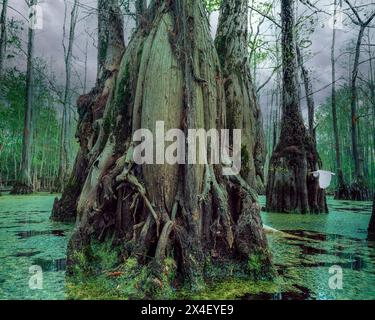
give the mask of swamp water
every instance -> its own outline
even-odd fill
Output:
[[[262,213],[264,224],[275,229],[286,232],[281,236],[277,233],[269,233],[268,237],[274,263],[279,276],[273,284],[231,281],[216,285],[200,298],[281,299],[375,299],[375,243],[367,241],[367,227],[370,219],[372,202],[337,201],[329,199],[330,215],[303,215]],[[65,273],[66,263],[65,256],[67,244],[73,225],[51,222],[49,218],[55,195],[39,194],[30,196],[13,196],[3,195],[0,199],[0,299],[65,299]],[[35,264],[43,269],[43,290],[32,290],[28,287],[31,274],[29,268]],[[329,288],[330,268],[335,265],[340,266],[343,272],[343,290],[333,290]],[[264,205],[265,198],[260,196],[260,202]]]
[[[49,220],[50,215],[55,196],[48,194],[40,194],[29,196],[9,196],[5,195],[0,197],[0,299],[65,299],[65,288],[66,246],[72,227],[68,224],[56,223]],[[30,267],[35,265],[40,266],[43,271],[43,290],[31,290],[28,285],[33,273],[29,272]]]

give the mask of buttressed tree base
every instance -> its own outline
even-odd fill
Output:
[[[68,273],[73,275],[82,257],[92,262],[97,258],[92,246],[110,242],[112,246],[118,248],[118,263],[135,258],[140,267],[146,267],[149,280],[144,283],[157,284],[164,280],[162,274],[175,268],[176,278],[196,289],[203,286],[207,264],[236,262],[244,266],[243,273],[256,278],[271,275],[271,263],[255,191],[241,176],[222,176],[221,165],[158,165],[157,171],[152,165],[136,165],[133,161],[133,132],[142,128],[155,132],[155,121],[165,121],[166,130],[178,127],[185,131],[195,128],[214,129],[225,128],[227,119],[224,83],[219,57],[209,33],[208,23],[201,1],[176,0],[172,1],[157,1],[152,4],[130,42],[122,59],[114,86],[107,88],[111,93],[106,103],[102,120],[99,124],[97,139],[91,145],[98,145],[99,149],[89,161],[90,166],[79,197],[77,208],[77,224],[68,248]],[[166,268],[166,259],[172,259],[174,268]],[[255,269],[247,262],[255,260],[259,262]]]
[[[309,213],[326,213],[328,210],[326,202],[324,190],[319,188],[319,182],[313,175],[313,171],[318,170],[319,158],[313,138],[308,132],[303,122],[299,97],[296,80],[297,69],[295,39],[295,31],[293,0],[282,1],[281,10],[283,35],[282,42],[283,74],[283,111],[281,123],[281,129],[280,140],[274,151],[270,160],[270,165],[267,189],[267,211],[276,212]]]

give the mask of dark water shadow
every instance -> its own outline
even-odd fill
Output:
[[[15,222],[13,223],[25,225],[30,224],[40,224],[44,223],[44,221],[36,220],[28,220],[18,219],[13,221]]]
[[[329,254],[329,253],[326,249],[316,248],[305,244],[301,242],[289,242],[291,243],[287,243],[292,246],[296,246],[300,248],[301,250],[301,254],[306,255],[315,256],[313,255]]]
[[[45,235],[52,235],[58,237],[65,237],[65,231],[63,230],[52,230],[38,231],[30,230],[28,231],[21,231],[16,233],[17,236],[21,239],[25,239],[36,236]]]
[[[371,247],[371,243],[365,240],[358,239],[341,235],[333,234],[327,234],[318,232],[302,230],[285,230],[284,232],[300,237],[302,239],[298,239],[291,237],[286,237],[287,245],[298,247],[300,251],[298,262],[294,263],[292,268],[329,268],[334,265],[340,265],[343,269],[347,269],[357,271],[361,271],[369,267],[368,263],[369,263],[368,259],[373,259],[373,255],[364,256],[366,252],[347,252],[349,246],[341,243],[338,241],[347,240],[356,244],[362,246],[366,243],[368,247]],[[326,262],[310,262],[305,260],[309,256],[317,256],[319,255],[327,255],[338,258],[337,262],[330,260]],[[289,266],[278,265],[277,270],[280,275],[285,277],[288,272]],[[319,242],[330,242],[330,248],[323,248],[315,247],[314,244],[319,244]]]
[[[42,253],[42,251],[32,251],[28,252],[19,252],[11,256],[14,257],[32,257],[34,256]]]

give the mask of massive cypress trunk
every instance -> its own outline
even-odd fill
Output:
[[[248,32],[248,0],[242,0],[234,1],[226,0],[222,2],[219,22],[217,34],[215,42],[222,68],[227,108],[227,125],[229,129],[242,129],[242,167],[241,176],[254,188],[259,192],[264,190],[265,141],[262,122],[262,117],[259,105],[258,105],[251,77],[248,46],[249,41]]]
[[[100,154],[91,157],[91,165],[79,199],[77,224],[69,245],[68,256],[68,273],[74,275],[83,257],[102,266],[100,257],[95,250],[97,244],[109,243],[119,248],[119,262],[133,258],[147,279],[139,285],[145,287],[154,286],[152,292],[166,286],[162,284],[166,270],[165,266],[166,258],[173,259],[179,279],[188,283],[194,288],[200,288],[204,280],[204,268],[207,263],[236,261],[240,271],[257,276],[267,274],[270,268],[270,259],[260,217],[260,211],[253,189],[239,176],[222,176],[222,165],[165,164],[153,165],[138,165],[133,161],[134,143],[131,138],[140,127],[155,133],[156,121],[164,121],[166,130],[177,128],[187,133],[189,129],[222,129],[226,127],[226,110],[223,80],[219,58],[209,32],[208,22],[201,0],[174,0],[169,1],[154,1],[146,16],[147,22],[138,28],[130,43],[122,60],[113,97],[106,105],[102,127],[105,132]],[[144,295],[154,295],[147,290]]]
[[[32,124],[33,104],[34,82],[34,45],[35,31],[30,24],[28,32],[28,46],[27,61],[26,84],[25,110],[24,121],[24,127],[22,148],[21,169],[20,176],[15,184],[11,193],[14,194],[29,194],[33,192],[33,189],[31,177],[32,149],[33,128]],[[30,8],[37,4],[37,0],[30,0]],[[32,14],[37,14],[31,11],[29,19],[33,20]]]
[[[303,120],[300,106],[300,102],[296,80],[297,70],[294,23],[294,4],[293,0],[282,0],[281,5],[282,29],[283,84],[283,109],[280,140],[272,155],[270,162],[269,176],[267,188],[267,210],[275,212],[319,213],[328,212],[324,192],[320,190],[317,181],[311,173],[317,169],[319,158],[313,138],[309,134],[306,129]]]
[[[96,86],[88,94],[81,96],[78,100],[77,105],[79,118],[76,136],[79,140],[80,146],[75,162],[72,173],[65,188],[61,199],[56,199],[54,205],[51,218],[56,221],[75,221],[77,213],[77,204],[84,183],[87,177],[88,171],[93,162],[102,150],[105,138],[105,134],[103,120],[104,110],[112,96],[122,56],[125,49],[123,27],[123,20],[120,8],[118,4],[118,0],[104,1],[99,1],[99,19],[101,27],[99,30],[99,50],[102,54],[98,54],[98,75],[101,75],[97,80]],[[100,17],[100,13],[105,14]]]
[[[373,208],[372,215],[369,226],[368,231],[369,239],[371,240],[375,240],[375,194],[374,192]]]

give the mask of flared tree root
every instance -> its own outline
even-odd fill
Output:
[[[356,179],[349,187],[349,196],[350,197],[345,200],[358,201],[371,201],[372,195],[368,187],[365,182],[361,179]]]
[[[33,187],[32,185],[28,185],[24,183],[19,183],[18,181],[13,187],[13,188],[10,193],[12,195],[26,195],[31,194],[34,192]]]
[[[103,272],[106,264],[100,256],[96,268],[92,257],[96,257],[94,243],[109,244],[110,248],[120,248],[115,267],[121,269],[121,264],[136,260],[139,270],[147,269],[152,283],[162,283],[162,276],[168,261],[173,260],[175,266],[176,282],[199,290],[205,283],[205,268],[207,264],[233,263],[241,267],[243,273],[248,276],[260,278],[271,274],[272,266],[255,191],[239,176],[222,176],[222,165],[167,165],[136,165],[133,159],[134,150],[133,135],[139,128],[147,129],[154,133],[156,121],[164,121],[166,129],[179,128],[186,134],[188,130],[202,128],[206,130],[226,128],[226,111],[223,80],[219,58],[211,38],[206,15],[201,1],[195,0],[155,1],[145,17],[147,21],[135,33],[123,57],[115,83],[113,93],[108,99],[92,145],[97,145],[97,139],[102,139],[98,153],[92,153],[88,162],[88,173],[78,198],[76,227],[68,248],[68,275],[77,276],[81,258],[89,259],[90,273]]]
[[[267,188],[267,200],[266,211],[285,213],[328,213],[325,191],[319,188],[319,181],[313,175],[313,171],[317,169],[318,157],[311,143],[309,148],[293,146],[280,149],[275,151],[271,159],[268,185]]]
[[[102,201],[95,210],[90,213],[89,230],[84,227],[75,232],[69,246],[68,274],[73,275],[74,267],[80,263],[75,258],[79,252],[86,257],[95,256],[91,243],[108,243],[113,248],[120,248],[116,268],[121,268],[121,263],[135,258],[141,270],[146,266],[151,280],[146,285],[157,284],[155,290],[166,285],[161,285],[168,264],[172,261],[175,266],[175,276],[173,287],[187,283],[193,289],[202,289],[207,276],[206,269],[207,265],[237,264],[238,274],[257,280],[272,277],[273,271],[260,216],[260,208],[254,197],[254,192],[240,177],[231,177],[218,183],[208,166],[207,185],[206,193],[200,196],[200,204],[203,211],[202,221],[198,225],[188,213],[180,196],[177,196],[171,212],[164,208],[154,208],[140,179],[136,175],[138,168],[132,165],[120,170],[119,164],[124,162],[120,158],[113,170],[103,180],[98,192],[102,194]],[[191,231],[201,224],[203,229]],[[191,238],[194,233],[199,239]]]

